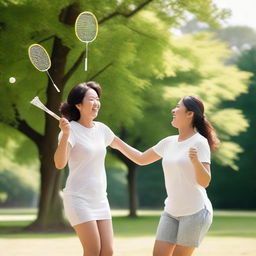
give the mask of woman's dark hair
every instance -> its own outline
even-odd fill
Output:
[[[215,151],[218,147],[220,142],[214,129],[211,124],[206,118],[204,114],[204,106],[202,102],[198,97],[191,96],[187,96],[182,99],[182,101],[187,110],[190,111],[194,112],[194,115],[192,123],[193,127],[195,127],[199,133],[207,139],[212,152]]]
[[[91,82],[87,82],[81,83],[72,88],[68,96],[67,101],[67,102],[61,104],[60,109],[59,109],[63,117],[64,117],[70,121],[76,121],[80,119],[80,111],[77,109],[76,104],[78,104],[82,102],[88,90],[91,89],[95,90],[99,98],[100,98],[102,90],[99,84],[93,81],[89,81]]]

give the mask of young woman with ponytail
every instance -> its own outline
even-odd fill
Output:
[[[131,160],[140,165],[146,165],[156,161],[162,158],[162,162],[164,173],[167,196],[165,203],[164,211],[161,216],[157,231],[153,254],[155,256],[190,256],[199,245],[211,225],[213,213],[212,206],[205,189],[209,184],[211,179],[210,162],[210,153],[217,149],[219,142],[212,126],[205,116],[203,103],[199,98],[191,96],[187,96],[180,100],[176,107],[171,112],[173,118],[171,122],[172,126],[178,129],[178,135],[166,137],[154,146],[143,153],[131,147],[116,137],[110,146],[119,150]]]

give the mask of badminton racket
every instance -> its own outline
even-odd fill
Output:
[[[46,72],[55,88],[58,91],[56,92],[60,92],[60,91],[54,82],[50,75],[48,71],[50,69],[51,65],[51,61],[49,56],[45,48],[38,44],[31,44],[28,50],[29,57],[31,62],[36,69],[42,72]]]
[[[35,97],[29,102],[33,105],[39,108],[47,113],[59,121],[60,119],[60,117],[46,107],[40,100],[38,96]]]
[[[83,12],[78,15],[78,16],[75,23],[75,33],[77,37],[81,42],[86,43],[86,47],[85,66],[85,71],[87,71],[87,67],[88,49],[88,44],[96,39],[98,31],[98,23],[96,18],[94,14],[90,12]]]

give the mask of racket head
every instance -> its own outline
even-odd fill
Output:
[[[85,11],[85,12],[80,13],[77,18],[75,24],[75,33],[78,39],[82,42],[88,43],[93,41],[96,39],[98,32],[98,23],[97,19],[93,13]]]
[[[49,56],[47,52],[44,47],[38,44],[33,44],[29,46],[28,53],[30,60],[34,67],[40,71],[42,71],[43,72],[48,70],[51,66],[51,61]]]

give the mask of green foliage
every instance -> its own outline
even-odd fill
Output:
[[[2,196],[4,193],[5,197],[1,197],[0,201],[0,205],[5,206],[34,206],[33,204],[33,200],[36,195],[31,187],[32,186],[29,186],[11,172],[7,171],[8,170],[4,170],[0,172],[0,189]]]
[[[243,93],[237,98],[236,102],[230,101],[223,103],[224,107],[231,108],[235,107],[241,109],[243,112],[250,125],[247,130],[238,135],[234,134],[230,139],[231,141],[242,148],[244,150],[238,154],[238,158],[235,163],[239,170],[239,172],[232,172],[229,167],[216,166],[212,167],[217,171],[213,172],[212,181],[212,186],[209,187],[209,194],[215,206],[219,208],[232,208],[255,209],[256,205],[255,197],[256,193],[256,186],[255,179],[256,181],[255,158],[256,153],[255,144],[255,135],[256,125],[255,112],[256,80],[256,63],[255,59],[256,53],[256,48],[251,49],[243,52],[238,60],[238,66],[241,70],[253,72],[253,76],[251,76],[249,89],[247,93]],[[232,154],[234,153],[231,149],[229,152]],[[240,122],[236,121],[238,125],[240,125]]]
[[[247,90],[246,82],[248,78],[248,73],[239,71],[234,67],[227,67],[223,65],[223,61],[229,53],[225,46],[212,38],[209,34],[204,34],[174,38],[169,29],[183,20],[186,12],[190,12],[199,19],[214,25],[225,16],[225,12],[219,11],[210,0],[169,1],[159,0],[154,1],[132,16],[132,11],[142,4],[143,0],[137,1],[96,1],[92,0],[84,1],[59,0],[53,1],[26,0],[18,1],[0,1],[0,48],[5,50],[0,52],[0,101],[4,107],[0,109],[0,122],[15,128],[6,131],[6,126],[0,126],[0,143],[3,148],[10,138],[18,137],[20,149],[16,148],[17,155],[25,161],[26,157],[32,159],[37,152],[32,145],[17,136],[18,124],[17,115],[23,120],[34,130],[44,135],[46,123],[44,113],[28,103],[34,96],[38,95],[44,103],[51,101],[47,95],[47,76],[34,69],[28,59],[27,50],[31,43],[41,43],[53,57],[53,45],[58,39],[65,46],[68,52],[67,61],[64,65],[65,73],[69,72],[86,46],[76,39],[74,32],[74,20],[79,12],[86,10],[94,12],[100,23],[98,39],[89,45],[89,70],[85,74],[82,61],[68,81],[63,86],[63,101],[69,91],[76,83],[93,79],[100,83],[103,89],[102,108],[99,119],[108,124],[118,135],[123,127],[129,131],[128,142],[143,149],[151,146],[163,137],[175,132],[170,126],[170,109],[180,97],[192,93],[201,96],[206,104],[207,112],[212,119],[223,141],[222,157],[218,158],[223,164],[227,164],[235,168],[234,160],[241,149],[237,144],[230,144],[229,140],[230,136],[245,130],[247,124],[240,111],[228,109],[224,111],[219,105],[225,100],[235,100],[239,95]],[[64,22],[64,18],[67,8],[72,5],[73,17]],[[222,128],[223,113],[227,113],[230,117],[225,124],[228,130]],[[9,84],[8,80],[13,75],[18,81],[14,84]],[[52,70],[54,76],[60,71]],[[47,147],[50,142],[46,141]],[[235,120],[237,124],[231,123]]]
[[[255,72],[256,60],[256,47],[255,47],[251,49],[243,52],[240,57],[237,61],[238,67],[242,70],[243,70],[254,73],[251,79],[255,83],[252,85],[255,85],[256,76]]]
[[[238,144],[229,141],[231,136],[237,135],[248,128],[248,123],[241,111],[237,109],[227,108],[223,108],[222,102],[227,100],[234,101],[242,93],[246,93],[248,89],[248,85],[249,73],[239,71],[235,66],[225,66],[223,59],[228,56],[229,52],[225,44],[213,39],[213,35],[208,33],[201,33],[193,35],[188,35],[179,39],[179,50],[186,54],[187,62],[182,71],[177,73],[177,77],[165,79],[166,93],[165,97],[171,100],[176,100],[187,95],[198,95],[205,103],[207,118],[212,122],[214,127],[219,135],[221,142],[221,148],[215,155],[215,160],[224,165],[228,165],[237,170],[237,166],[234,161],[242,149]]]
[[[164,178],[161,162],[159,161],[157,162],[152,164],[146,167],[139,167],[137,176],[139,205],[140,208],[145,208],[147,209],[152,208],[163,209],[164,205],[164,201],[166,198],[166,191],[165,187]]]
[[[39,187],[39,176],[37,171],[36,173],[37,165],[35,159],[32,160],[25,155],[30,151],[23,148],[23,152],[17,157],[15,154],[17,149],[20,150],[18,143],[27,143],[28,141],[20,138],[18,138],[22,136],[18,135],[16,140],[9,140],[5,145],[5,149],[0,148],[0,160],[1,164],[0,173],[0,205],[5,206],[25,206],[23,205],[31,206],[35,206],[38,191]],[[27,149],[33,148],[30,144]],[[22,160],[22,154],[25,160],[26,161]],[[28,159],[31,160],[27,163]]]
[[[112,64],[106,73],[96,79],[106,86],[114,99],[118,98],[118,102],[126,102],[129,108],[121,108],[113,117],[113,123],[117,124],[124,121],[119,118],[120,114],[125,115],[128,124],[134,119],[129,117],[139,117],[140,99],[136,97],[137,91],[144,87],[148,83],[143,79],[144,73],[153,76],[163,76],[161,55],[168,46],[162,42],[168,38],[168,24],[162,22],[157,16],[171,10],[177,17],[187,9],[197,15],[204,13],[205,18],[212,15],[215,17],[217,10],[213,10],[211,1],[205,2],[201,0],[195,6],[191,1],[187,3],[172,1],[168,3],[164,1],[157,1],[150,6],[149,10],[155,10],[137,14],[129,19],[117,14],[115,22],[110,19],[106,25],[100,26],[99,36],[90,49],[90,55],[89,64],[92,68],[85,74],[81,67],[66,86],[66,92],[76,83],[90,78],[107,64]],[[5,50],[1,56],[1,65],[2,79],[1,83],[4,87],[5,93],[2,98],[7,110],[1,114],[1,119],[9,122],[16,118],[11,102],[16,102],[21,117],[26,119],[36,130],[43,132],[44,123],[42,118],[35,118],[38,114],[43,117],[43,113],[24,103],[29,101],[36,93],[45,100],[44,90],[47,76],[33,69],[27,57],[27,48],[32,43],[39,42],[54,35],[59,37],[67,47],[71,49],[66,67],[66,71],[73,65],[74,61],[84,48],[84,44],[75,39],[73,26],[66,25],[59,20],[59,16],[64,8],[73,3],[73,1],[45,1],[43,6],[40,1],[2,1],[1,12],[1,24],[3,24],[1,43]],[[123,14],[131,11],[131,4],[135,8],[144,1],[110,1],[106,2],[96,1],[77,2],[76,10],[92,10],[100,21],[114,11]],[[13,75],[17,78],[17,83],[11,87],[8,83],[8,78]],[[51,54],[52,44],[52,39],[42,43]],[[103,107],[106,103],[106,109],[111,109],[117,104],[113,100],[111,107],[103,100]],[[110,116],[107,111],[102,117],[104,121]],[[165,7],[162,11],[158,6]],[[147,32],[142,31],[147,27]],[[106,94],[105,98],[110,97]]]
[[[107,172],[108,187],[107,189],[108,193],[108,197],[109,199],[111,208],[127,208],[128,206],[128,200],[127,183],[126,174],[128,173],[118,169],[113,169],[115,168],[111,169],[108,169]]]

